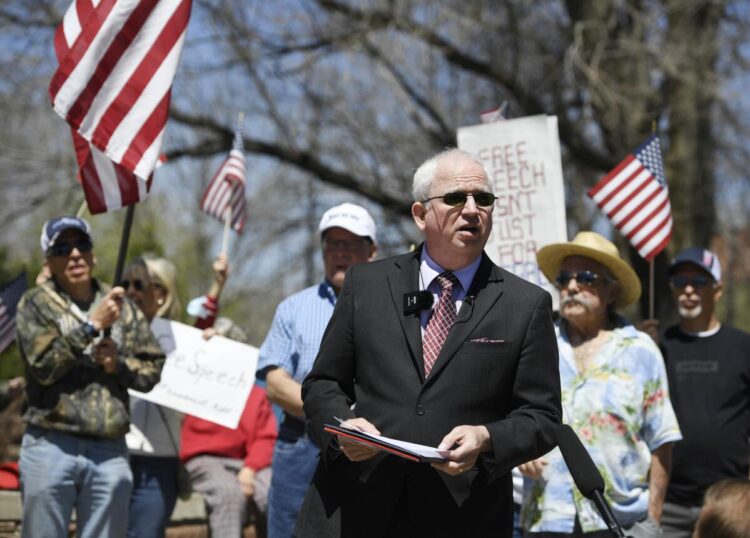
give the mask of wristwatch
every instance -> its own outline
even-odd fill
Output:
[[[82,325],[83,329],[88,336],[93,339],[100,335],[100,331],[96,329],[95,325],[89,320],[87,320]]]

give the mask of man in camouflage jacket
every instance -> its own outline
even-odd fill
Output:
[[[126,298],[122,287],[108,288],[91,277],[95,262],[89,224],[75,216],[48,220],[43,227],[41,242],[50,279],[38,287],[28,291],[20,301],[17,312],[17,337],[26,368],[28,408],[25,418],[28,426],[22,442],[20,464],[24,510],[22,528],[23,536],[67,536],[71,512],[75,508],[79,536],[124,536],[127,525],[128,504],[132,483],[124,437],[129,428],[129,406],[127,388],[148,392],[159,380],[164,361],[164,354],[151,332],[147,320],[136,306]]]

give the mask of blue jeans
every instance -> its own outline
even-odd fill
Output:
[[[176,503],[177,495],[177,477],[178,459],[174,457],[161,457],[130,455],[130,465],[133,475],[133,489],[130,502],[128,528],[127,537],[132,538],[160,538],[164,536],[165,529]]]
[[[272,474],[269,492],[268,519],[268,538],[291,538],[299,511],[317,465],[319,454],[318,449],[306,435],[293,442],[289,442],[278,439],[275,446],[272,463]]]
[[[130,496],[132,480],[124,438],[114,440],[87,438],[29,425],[23,437],[20,456],[21,489],[23,504],[22,537],[43,537],[68,536],[68,527],[73,509],[75,508],[79,538],[111,537],[124,537],[128,514],[127,503],[122,501]]]

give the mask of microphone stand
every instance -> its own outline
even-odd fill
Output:
[[[615,517],[611,510],[611,509],[602,492],[598,490],[594,490],[591,500],[593,501],[600,515],[604,521],[612,535],[617,538],[628,538],[621,527],[617,522]]]

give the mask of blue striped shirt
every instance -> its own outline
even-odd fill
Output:
[[[270,367],[277,367],[283,369],[296,381],[301,383],[310,371],[318,352],[324,331],[332,315],[336,299],[336,294],[329,282],[325,280],[321,284],[307,288],[287,298],[278,305],[270,330],[259,350],[258,371],[261,378],[265,378],[265,371]]]

